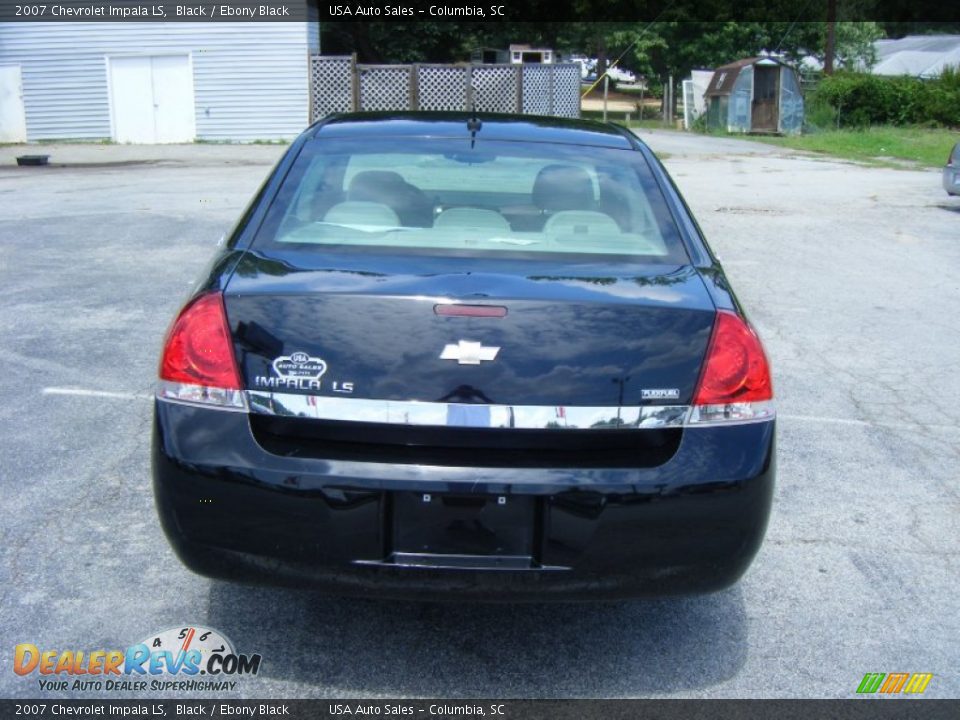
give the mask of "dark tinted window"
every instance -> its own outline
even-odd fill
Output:
[[[643,155],[634,151],[551,144],[395,138],[362,140],[311,140],[300,153],[270,209],[256,244],[323,251],[325,246],[343,248],[387,248],[392,252],[494,256],[500,255],[537,257],[544,253],[584,256],[628,256],[648,262],[680,263],[687,261],[678,231]]]

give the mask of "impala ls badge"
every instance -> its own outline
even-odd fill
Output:
[[[449,344],[445,346],[439,357],[445,360],[455,360],[462,365],[478,365],[483,361],[491,361],[495,359],[500,349],[499,347],[484,347],[480,342],[476,342],[460,340],[457,344]]]

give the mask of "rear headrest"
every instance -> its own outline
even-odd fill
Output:
[[[328,210],[324,216],[323,222],[352,226],[361,228],[394,227],[401,225],[398,216],[390,207],[379,203],[362,201],[346,201],[335,205]]]
[[[405,191],[408,184],[398,172],[370,170],[358,173],[352,180],[349,187],[349,195],[352,200],[362,200],[373,201],[380,200],[384,195]]]
[[[551,211],[574,210],[589,210],[595,208],[593,184],[589,173],[582,168],[573,165],[547,165],[539,171],[534,184],[532,194],[533,204],[543,210]]]
[[[447,227],[478,228],[509,232],[511,228],[508,221],[500,213],[488,209],[465,207],[456,207],[445,210],[434,219],[434,227]]]
[[[401,220],[403,225],[426,227],[432,225],[432,206],[427,197],[420,189],[404,180],[400,174],[392,171],[371,170],[358,173],[350,183],[347,195],[348,199],[354,201],[366,201],[382,203],[392,208]]]

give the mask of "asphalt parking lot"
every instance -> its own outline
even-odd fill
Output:
[[[303,592],[234,586],[201,579],[183,568],[169,549],[156,520],[149,484],[150,397],[163,331],[213,251],[283,148],[274,146],[194,146],[166,148],[72,145],[45,148],[64,167],[16,168],[17,148],[0,148],[0,496],[6,517],[0,528],[0,697],[43,697],[36,680],[12,672],[13,645],[25,642],[56,649],[123,648],[159,630],[191,623],[221,629],[241,651],[263,654],[261,675],[239,682],[234,697],[851,697],[865,672],[930,672],[929,697],[960,697],[960,201],[943,194],[938,172],[885,169],[824,160],[754,143],[644,131],[640,136],[668,156],[667,163],[757,325],[772,359],[780,414],[778,489],[766,542],[750,572],[736,587],[716,595],[595,605],[441,605],[334,599]],[[47,696],[91,696],[74,691]]]

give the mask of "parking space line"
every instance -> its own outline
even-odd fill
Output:
[[[93,397],[126,400],[149,400],[153,398],[153,395],[136,393],[101,391],[75,388],[47,387],[42,389],[42,394],[47,395],[61,395],[70,396]]]

